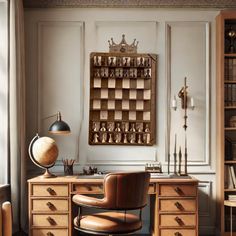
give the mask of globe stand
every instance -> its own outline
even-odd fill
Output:
[[[35,159],[33,153],[33,149],[32,151],[34,143],[40,138],[38,134],[36,134],[34,138],[31,140],[28,151],[29,152],[29,156],[33,163],[37,166],[43,169],[45,169],[45,170],[44,174],[39,177],[44,178],[53,178],[57,177],[56,175],[52,174],[49,170],[49,168],[53,167],[55,163],[55,162],[50,165],[45,166],[41,164]]]
[[[57,176],[51,173],[48,168],[46,168],[44,174],[39,177],[44,178],[53,178],[57,177]]]

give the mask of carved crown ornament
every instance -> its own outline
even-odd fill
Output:
[[[136,43],[136,39],[134,39],[132,44],[128,45],[125,39],[125,35],[123,33],[122,38],[122,39],[120,43],[118,44],[115,43],[112,37],[111,40],[108,40],[109,46],[109,52],[113,52],[118,53],[116,52],[127,53],[137,53],[137,49],[138,41]]]

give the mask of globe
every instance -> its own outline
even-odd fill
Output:
[[[45,176],[46,177],[52,177],[52,175],[48,170],[48,168],[52,167],[55,163],[57,159],[58,155],[58,148],[56,142],[52,138],[48,137],[40,137],[39,138],[38,133],[32,140],[29,146],[29,153],[30,157],[33,162],[33,163],[42,168],[46,169]]]
[[[32,147],[32,153],[34,158],[38,163],[44,167],[48,167],[54,164],[58,156],[58,148],[55,141],[51,138],[47,137],[39,137],[34,143]]]

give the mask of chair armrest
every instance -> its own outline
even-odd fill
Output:
[[[2,210],[1,208],[2,214],[2,222],[3,232],[3,236],[11,236],[12,234],[12,212],[11,203],[9,202],[4,202],[2,205]]]
[[[78,194],[73,196],[72,201],[76,204],[82,206],[90,207],[101,208],[105,208],[105,209],[109,208],[108,205],[107,199],[106,198],[102,198],[102,199],[92,197],[84,195],[83,195]]]

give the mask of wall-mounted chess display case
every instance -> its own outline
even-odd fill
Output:
[[[89,145],[152,145],[155,143],[156,128],[156,119],[155,115],[156,111],[156,89],[157,67],[157,55],[150,54],[126,53],[91,53],[90,58],[90,110],[89,133]]]

